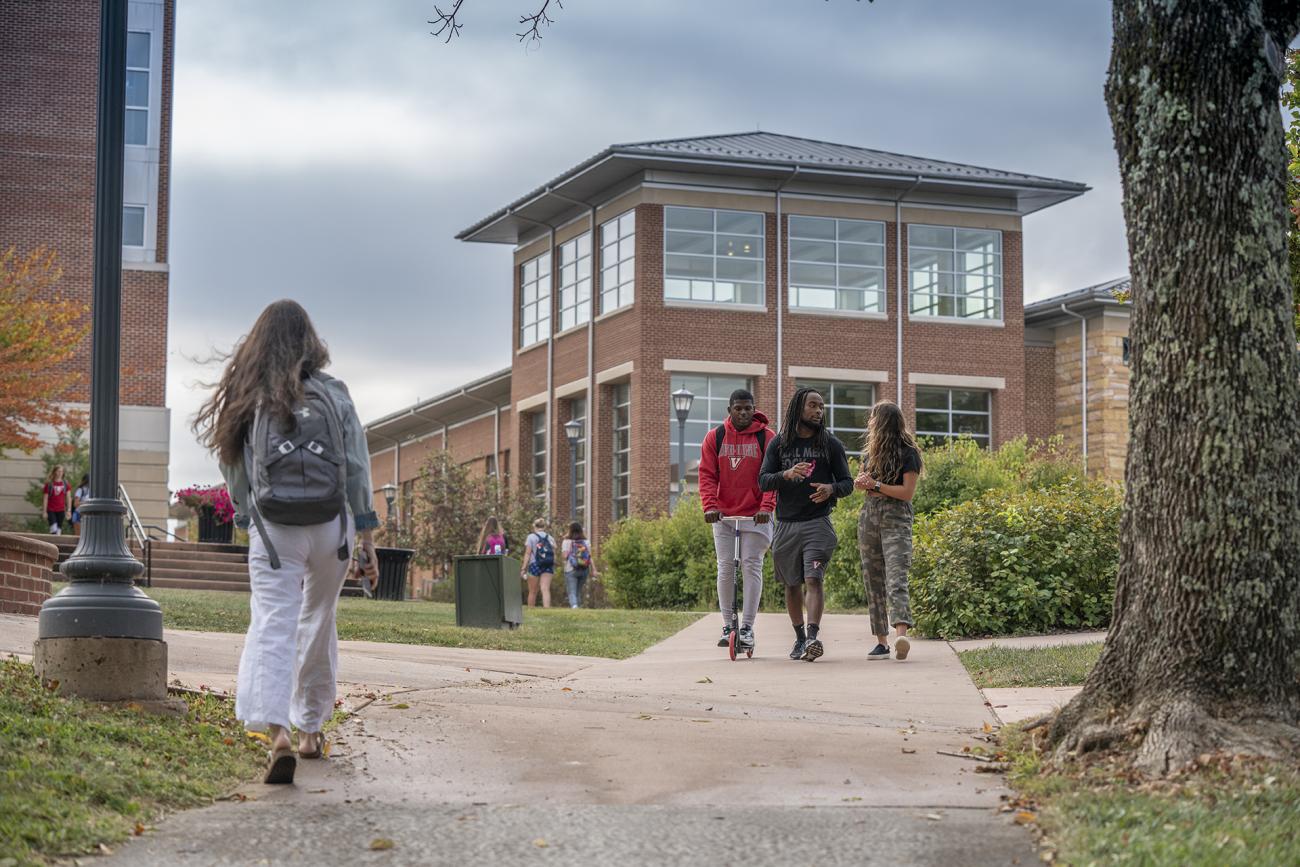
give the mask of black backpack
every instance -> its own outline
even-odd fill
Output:
[[[766,427],[759,431],[757,437],[759,449],[759,458],[761,462],[765,456],[766,447],[772,436],[771,430]],[[721,457],[722,448],[726,430],[725,423],[715,428],[715,452],[718,457]]]
[[[538,568],[545,572],[554,568],[555,556],[553,541],[549,534],[542,533],[534,547],[533,559]]]

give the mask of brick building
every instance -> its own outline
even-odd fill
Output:
[[[4,110],[0,118],[0,249],[15,247],[20,254],[40,246],[55,249],[64,273],[57,289],[66,297],[91,304],[99,18],[98,3],[79,0],[51,0],[44,3],[7,3],[0,35],[0,90],[4,95]],[[168,232],[174,16],[175,0],[132,0],[128,15],[122,300],[122,351],[120,433],[120,477],[144,522],[166,526],[168,498],[169,414],[165,401],[168,294]],[[39,456],[8,452],[0,460],[0,516],[24,518],[35,514],[23,497],[30,481],[41,473]],[[69,364],[83,376],[67,397],[70,403],[88,410],[90,389],[90,338],[86,338]]]
[[[1054,383],[1028,375],[1031,366],[1055,365],[1039,347],[1026,345],[1021,222],[1026,215],[1085,193],[1082,184],[759,132],[612,146],[461,232],[458,239],[512,245],[512,359],[509,369],[369,424],[374,482],[404,485],[417,474],[417,449],[446,445],[460,462],[482,461],[485,471],[508,473],[559,520],[576,513],[597,541],[625,514],[663,509],[676,493],[678,428],[668,395],[683,386],[696,395],[686,428],[688,489],[694,485],[699,441],[724,418],[729,391],[746,385],[775,425],[784,402],[800,384],[818,385],[828,399],[831,429],[856,448],[868,407],[879,397],[897,400],[921,433],[938,439],[966,433],[992,446],[1024,434],[1048,435],[1055,429]],[[564,424],[578,419],[582,435],[571,451]],[[570,467],[576,464],[577,502],[572,504]]]

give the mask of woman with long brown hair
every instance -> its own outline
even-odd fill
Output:
[[[858,537],[864,585],[867,593],[872,630],[879,642],[868,655],[869,660],[889,659],[888,631],[891,623],[896,631],[894,649],[897,660],[905,660],[911,650],[906,631],[912,626],[907,579],[912,557],[912,501],[923,464],[921,454],[913,435],[907,430],[901,410],[891,401],[880,401],[873,407],[864,441],[863,466],[854,487],[867,493],[859,518]]]
[[[336,692],[337,652],[336,607],[355,534],[360,537],[360,559],[350,570],[375,585],[378,577],[371,530],[379,524],[373,508],[366,437],[345,385],[322,372],[330,357],[304,309],[294,301],[280,300],[268,306],[232,352],[213,395],[201,408],[193,424],[201,443],[217,454],[236,512],[236,524],[249,530],[250,623],[238,672],[236,715],[251,731],[267,731],[272,741],[266,783],[292,783],[297,758],[320,758],[325,752],[321,729],[333,711]],[[298,755],[294,755],[289,734],[291,725],[299,728]]]

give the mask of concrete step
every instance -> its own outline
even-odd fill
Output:
[[[162,560],[174,560],[178,561],[231,564],[247,564],[247,553],[238,553],[178,550],[168,545],[156,543],[152,547],[152,555],[155,562]],[[137,546],[131,545],[132,552],[139,555]]]
[[[249,593],[249,585],[247,581],[228,581],[222,580],[169,578],[155,576],[152,584],[153,588],[188,590],[210,590]],[[346,581],[339,596],[351,598],[363,596],[360,586],[354,582]]]
[[[161,578],[174,579],[183,579],[242,582],[247,584],[249,577],[247,570],[240,572],[225,572],[208,570],[201,567],[160,568],[155,564],[151,571],[151,575],[155,581]]]

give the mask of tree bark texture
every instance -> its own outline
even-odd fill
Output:
[[[1137,767],[1164,774],[1207,752],[1227,750],[1276,756],[1296,744],[1300,709],[1300,367],[1292,318],[1287,253],[1287,161],[1278,101],[1285,49],[1300,29],[1300,3],[1257,0],[1115,0],[1113,48],[1106,90],[1119,159],[1133,283],[1130,431],[1120,565],[1110,637],[1082,692],[1057,716],[1049,735],[1062,757],[1134,738]]]

